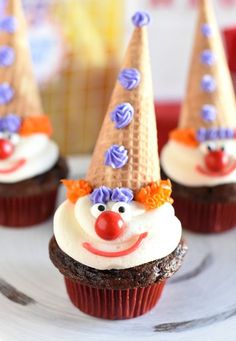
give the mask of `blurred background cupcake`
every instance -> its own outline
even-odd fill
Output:
[[[1,2],[0,25],[0,225],[11,227],[23,227],[40,223],[48,219],[54,210],[61,178],[67,176],[67,166],[65,161],[60,155],[58,145],[51,139],[52,127],[49,118],[44,114],[36,81],[34,77],[28,41],[26,24],[20,0],[9,0]]]
[[[90,0],[23,0],[24,5],[30,26],[29,38],[31,43],[35,72],[41,87],[43,103],[55,126],[54,136],[63,151],[68,154],[90,154],[93,149],[116,77],[127,38],[130,34],[129,19],[133,12],[140,8],[151,13],[153,18],[153,24],[150,30],[152,69],[156,76],[154,80],[154,94],[157,101],[156,107],[158,114],[159,128],[159,150],[167,140],[169,130],[176,128],[181,100],[184,94],[193,33],[197,1],[187,0],[140,0],[136,1],[128,0],[101,0]],[[213,0],[215,6],[221,29],[225,31],[227,49],[230,68],[233,76],[236,71],[235,63],[236,45],[235,30],[236,22],[234,12],[236,6],[235,1]]]

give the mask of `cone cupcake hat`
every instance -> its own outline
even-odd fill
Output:
[[[26,24],[20,0],[2,0],[0,11],[0,116],[4,116],[8,114],[14,114],[23,117],[42,114],[42,109],[39,95],[35,79],[33,73],[32,65],[27,38]]]
[[[212,7],[209,0],[199,0],[199,11],[191,62],[186,94],[181,111],[179,125],[179,129],[192,129],[197,130],[198,140],[204,140],[206,134],[211,133],[222,135],[222,128],[226,133],[228,128],[232,129],[236,127],[236,108],[235,97],[232,83],[226,60],[225,54],[223,46]]]
[[[120,187],[125,187],[136,190],[149,183],[160,179],[159,162],[157,148],[157,137],[155,116],[153,98],[152,83],[149,56],[148,42],[146,25],[149,23],[149,16],[145,13],[138,12],[132,18],[135,28],[126,53],[108,108],[95,148],[91,163],[86,178],[94,188],[104,185],[111,188]]]

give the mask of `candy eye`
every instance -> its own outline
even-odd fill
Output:
[[[200,149],[203,154],[206,154],[210,152],[214,151],[218,148],[216,143],[212,142],[208,142],[210,141],[203,143],[200,145]]]
[[[6,131],[5,132],[1,132],[0,134],[0,138],[5,139],[11,141],[13,145],[19,144],[18,143],[20,139],[20,138],[19,134],[15,133],[11,133]]]
[[[19,135],[15,133],[12,133],[8,135],[8,139],[15,145],[19,143],[20,137]]]
[[[93,205],[91,209],[91,214],[96,218],[103,212],[106,210],[106,205],[102,203],[96,203],[98,204]]]
[[[120,214],[125,220],[128,220],[131,216],[131,212],[129,204],[128,204],[124,202],[119,202],[115,203],[112,207],[112,211],[113,211]]]

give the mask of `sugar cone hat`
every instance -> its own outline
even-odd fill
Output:
[[[86,178],[94,188],[104,185],[111,188],[120,187],[127,187],[133,190],[137,190],[153,181],[158,181],[160,178],[159,161],[157,147],[157,136],[155,115],[153,97],[152,82],[149,55],[148,41],[146,25],[149,21],[149,16],[145,13],[138,12],[132,17],[135,28],[126,52],[119,76],[114,89],[94,151],[91,163]],[[120,121],[112,118],[118,112],[126,114],[132,112],[130,105],[133,109],[133,115],[131,120],[128,114],[128,123],[123,121],[122,116]],[[114,151],[113,146],[119,149]]]
[[[192,56],[187,85],[186,94],[182,107],[179,123],[179,129],[185,129],[192,128],[196,130],[200,128],[236,128],[236,109],[235,96],[231,79],[220,34],[217,25],[213,9],[209,0],[199,0],[199,10]]]
[[[2,5],[1,11],[0,40],[0,117],[10,113],[23,117],[42,114],[42,109],[38,90],[33,71],[28,43],[26,25],[22,7],[20,0],[4,0],[5,6]]]

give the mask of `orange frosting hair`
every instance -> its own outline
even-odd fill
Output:
[[[67,190],[67,198],[73,203],[75,203],[79,198],[84,196],[92,192],[92,188],[89,183],[85,180],[61,180],[62,182],[65,186]]]
[[[187,145],[194,148],[198,146],[199,143],[198,142],[195,137],[196,133],[193,129],[176,129],[172,131],[171,131],[169,135],[169,138],[175,140],[180,143]]]
[[[164,204],[164,203],[168,202],[172,204],[173,203],[173,199],[171,197],[172,187],[171,189],[171,184],[170,180],[161,180],[158,182],[153,182],[148,185],[148,186],[144,187],[138,192],[137,192],[135,196],[135,200],[141,203],[145,206],[146,209],[152,209],[157,208]]]
[[[23,119],[21,127],[19,133],[21,134],[19,135],[25,136],[36,133],[43,133],[47,135],[51,136],[52,132],[52,128],[51,123],[49,119],[46,115],[39,115],[37,116],[30,116]]]

